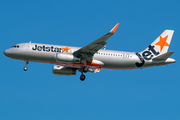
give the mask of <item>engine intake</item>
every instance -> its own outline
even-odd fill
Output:
[[[72,55],[72,54],[58,53],[56,56],[57,63],[58,62],[71,63],[73,63],[80,62],[80,58],[78,58]]]
[[[76,69],[74,68],[70,68],[58,65],[54,65],[53,68],[53,74],[57,75],[68,76],[72,75],[76,75]]]

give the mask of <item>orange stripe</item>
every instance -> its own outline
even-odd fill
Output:
[[[99,64],[92,62],[90,65],[101,66]]]

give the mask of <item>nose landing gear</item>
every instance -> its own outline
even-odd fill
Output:
[[[28,67],[27,68],[29,61],[26,61],[26,65],[23,69],[25,70],[23,71],[27,71]]]

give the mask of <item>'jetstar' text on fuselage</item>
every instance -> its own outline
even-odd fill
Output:
[[[45,45],[41,46],[35,45],[36,46],[32,47],[32,50],[37,51],[35,50],[40,51],[53,52],[62,52],[62,48],[54,47],[55,46],[47,47]]]

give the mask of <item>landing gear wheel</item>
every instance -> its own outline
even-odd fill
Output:
[[[80,80],[83,81],[85,80],[86,76],[82,74],[80,77]]]
[[[27,71],[28,68],[26,67],[24,67],[24,71]]]
[[[24,67],[24,71],[27,71],[28,68],[27,68],[29,61],[28,62],[27,60],[25,65],[27,66]]]
[[[86,66],[83,68],[83,72],[86,73],[88,72],[88,67]]]

